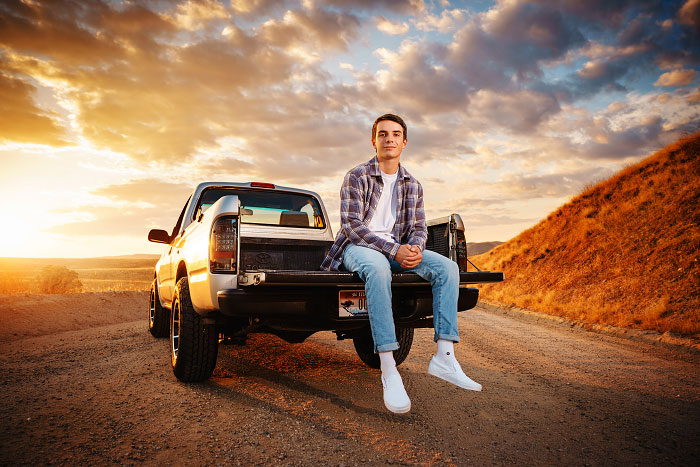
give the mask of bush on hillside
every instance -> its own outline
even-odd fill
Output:
[[[38,277],[38,285],[40,293],[55,294],[60,294],[77,293],[82,292],[83,285],[78,278],[78,273],[63,266],[48,265],[43,268]]]

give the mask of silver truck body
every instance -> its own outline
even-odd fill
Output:
[[[173,239],[156,264],[156,277],[161,305],[169,309],[172,302],[175,284],[182,275],[186,274],[188,278],[192,303],[196,311],[203,316],[219,308],[217,293],[221,290],[239,288],[239,274],[231,274],[211,273],[209,266],[209,244],[212,227],[217,219],[223,216],[240,216],[240,204],[237,195],[223,196],[202,214],[196,212],[198,201],[205,190],[211,188],[224,188],[228,187],[250,189],[252,183],[206,182],[198,185],[185,206],[181,224]],[[279,239],[333,241],[333,234],[329,223],[325,221],[325,229],[302,229],[289,227],[257,225],[241,223],[239,232],[237,253],[240,251],[240,238],[275,238]],[[322,210],[324,219],[328,219],[327,213],[319,195],[311,191],[280,186],[275,186],[274,190],[311,196],[316,200]],[[247,285],[254,283],[255,278],[241,273],[241,282]]]

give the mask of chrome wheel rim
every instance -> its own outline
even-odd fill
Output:
[[[153,327],[153,325],[155,317],[155,290],[153,287],[151,290],[149,301],[149,321],[150,327]]]
[[[171,350],[173,363],[177,360],[179,348],[180,306],[179,300],[173,303],[171,323]]]

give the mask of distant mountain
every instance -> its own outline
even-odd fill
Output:
[[[546,219],[507,242],[471,260],[482,269],[505,272],[506,282],[482,287],[482,296],[491,300],[585,321],[700,336],[700,132],[673,144],[582,193],[549,215]]]
[[[496,241],[489,242],[467,242],[467,251],[469,257],[482,254],[488,252],[493,248],[502,244],[504,242]]]

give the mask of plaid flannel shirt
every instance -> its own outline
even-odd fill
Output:
[[[399,243],[384,240],[373,233],[367,226],[375,212],[383,187],[383,183],[377,157],[376,156],[369,161],[354,168],[346,174],[341,190],[341,228],[328,254],[320,266],[323,270],[338,270],[342,264],[344,249],[349,243],[374,249],[381,252],[390,259],[394,258],[401,244],[417,245],[422,251],[425,247],[427,232],[423,203],[423,193],[421,184],[400,165],[397,178],[398,210],[392,233],[393,238],[399,239]]]

